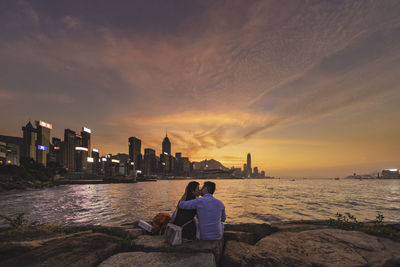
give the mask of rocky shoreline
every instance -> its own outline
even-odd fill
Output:
[[[0,179],[0,192],[5,192],[11,190],[20,190],[35,189],[52,187],[57,185],[57,184],[51,181],[30,180],[23,179],[17,178],[10,178],[6,179],[2,178],[4,179]]]
[[[400,224],[392,224],[391,227],[397,231],[393,238],[383,238],[356,231],[347,231],[333,228],[324,221],[278,223],[276,224],[247,224],[225,225],[224,239],[220,241],[196,241],[185,243],[179,246],[169,246],[162,236],[147,234],[134,223],[118,227],[96,226],[65,226],[45,225],[26,227],[0,229],[0,266],[100,266],[104,267],[113,266],[340,266],[400,266]]]

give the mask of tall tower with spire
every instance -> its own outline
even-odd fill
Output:
[[[169,139],[167,133],[167,129],[166,131],[166,135],[162,143],[162,153],[165,154],[171,155],[171,143]]]

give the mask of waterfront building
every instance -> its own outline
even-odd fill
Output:
[[[130,160],[134,163],[133,167],[134,171],[143,169],[142,168],[141,163],[141,157],[142,159],[141,152],[141,140],[135,137],[131,137],[128,139],[129,143],[129,156]]]
[[[130,163],[132,162],[128,154],[123,153],[119,153],[116,155],[110,155],[109,159],[110,163],[110,167],[112,168],[112,176],[108,176],[110,177],[115,176],[126,176],[130,175]]]
[[[252,175],[251,159],[251,155],[249,152],[247,155],[247,170],[246,177],[251,177]]]
[[[176,156],[174,161],[175,163],[174,169],[177,176],[183,176],[187,177],[191,175],[191,164],[188,157],[182,157],[182,153],[178,152],[174,154]]]
[[[169,173],[170,165],[169,155],[165,152],[165,153],[160,154],[160,169],[161,173],[165,175],[165,174]]]
[[[75,143],[76,133],[73,131],[69,129],[65,129],[64,134],[64,141],[61,147],[62,149],[62,154],[61,152],[63,165],[68,171],[75,171]]]
[[[0,141],[5,145],[2,145],[2,149],[1,149],[3,152],[1,157],[0,155],[0,161],[2,161],[4,165],[5,164],[19,165],[20,161],[21,151],[23,147],[23,139],[19,137],[0,135]]]
[[[57,163],[61,165],[61,139],[53,137],[52,139],[52,143],[51,143],[49,152],[47,156],[47,162],[52,162]]]
[[[113,156],[110,154],[105,156],[105,164],[104,169],[105,177],[108,178],[114,177],[118,175],[119,175],[120,169],[120,160],[118,159],[118,155],[114,156]]]
[[[88,148],[88,156],[91,157],[91,130],[89,128],[83,127],[82,126],[81,137],[82,135],[81,146],[84,147]]]
[[[233,167],[231,169],[232,173],[232,177],[240,177],[242,176],[242,172],[241,168],[237,168]]]
[[[181,157],[179,158],[181,169],[182,167],[180,175],[187,177],[191,176],[191,164],[188,157]]]
[[[265,171],[261,171],[260,176],[264,178],[265,176]]]
[[[155,159],[156,161],[155,165],[156,167],[156,173],[162,173],[162,170],[160,168],[161,163],[159,155],[158,157],[157,155]]]
[[[145,148],[147,149],[144,149],[144,175],[148,176],[156,173],[156,157],[155,150],[149,148]]]
[[[160,154],[160,169],[162,174],[167,175],[173,175],[175,172],[175,158],[171,155],[167,154],[167,152],[162,153],[164,154]]]
[[[176,168],[176,160],[174,156],[170,155],[169,156],[170,166],[169,171],[168,169],[169,174],[175,174]]]
[[[87,171],[88,163],[88,148],[80,146],[76,146],[75,149],[75,171],[78,172],[85,172]]]
[[[258,167],[254,167],[253,175],[254,177],[258,177],[259,173],[258,172]]]
[[[37,132],[35,128],[33,126],[30,121],[29,121],[26,126],[22,127],[23,134],[22,155],[23,157],[30,158],[36,161],[36,156],[37,152],[36,151],[36,144]]]
[[[96,175],[100,173],[100,158],[98,149],[93,148],[92,151],[91,156],[92,154],[93,163],[91,164],[92,166],[92,170],[91,172]]]
[[[175,171],[176,175],[181,176],[183,175],[183,165],[182,154],[181,152],[177,152],[176,154],[175,152]]]
[[[20,165],[20,144],[8,143],[6,145],[6,163],[9,164],[16,165]]]
[[[83,147],[82,144],[82,136],[78,134],[76,134],[74,138],[75,159],[75,169],[72,171],[78,172],[82,172],[83,170],[84,165],[87,165],[82,161],[85,160],[86,162],[85,154],[87,158],[88,150],[87,152],[88,149]]]
[[[0,141],[0,165],[6,164],[7,163],[6,158],[6,151],[7,151],[6,147],[6,143]]]
[[[144,156],[143,158],[142,154],[140,154],[140,159],[139,163],[140,169],[140,173],[143,173],[144,165]]]
[[[75,147],[81,147],[82,145],[82,136],[78,134],[75,134],[74,139],[74,143]]]
[[[396,179],[400,178],[399,170],[397,169],[386,169],[382,170],[382,178],[387,179]]]
[[[47,123],[43,121],[36,121],[37,138],[36,140],[37,150],[36,161],[41,164],[45,166],[47,165],[47,155],[49,151],[50,147],[50,137],[52,126],[50,123]]]
[[[20,163],[19,159],[20,157],[20,145],[19,143],[9,142],[3,142],[6,141],[2,138],[0,138],[0,165],[5,164],[15,165],[19,165]]]
[[[247,164],[244,164],[243,167],[243,177],[247,177],[247,172],[248,174],[247,169]]]

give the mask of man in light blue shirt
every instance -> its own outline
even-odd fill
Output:
[[[185,194],[179,203],[178,207],[182,209],[196,209],[198,216],[199,222],[200,236],[201,240],[218,240],[222,239],[223,235],[223,226],[222,222],[226,221],[225,208],[223,203],[212,195],[215,191],[215,183],[207,181],[209,182],[205,182],[200,192],[203,197],[187,201],[183,201],[185,198]]]

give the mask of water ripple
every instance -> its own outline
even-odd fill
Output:
[[[338,212],[342,213],[349,212],[353,214],[360,220],[373,220],[378,211],[383,213],[386,221],[400,221],[400,180],[371,180],[367,181],[349,180],[341,180],[334,183],[330,180],[304,179],[297,179],[293,181],[281,179],[279,180],[215,180],[217,186],[216,197],[225,203],[228,223],[261,222],[273,222],[295,220],[323,219],[332,218]],[[0,193],[0,206],[1,214],[8,215],[24,212],[30,221],[59,223],[69,225],[88,224],[118,225],[142,219],[149,220],[158,212],[172,212],[181,196],[188,181],[159,181],[151,183],[96,185],[67,185],[43,189],[34,189],[23,191],[14,190]],[[1,226],[5,225],[5,221],[0,221]]]

